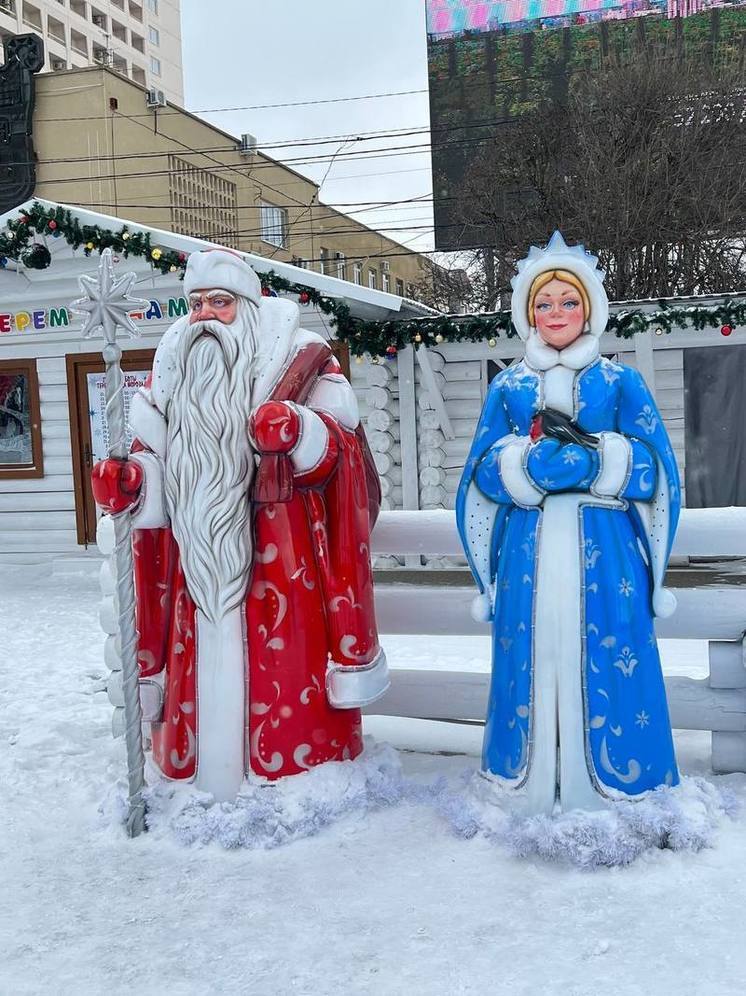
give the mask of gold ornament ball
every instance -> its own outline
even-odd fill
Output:
[[[495,338],[491,338],[488,340],[488,344],[490,348],[494,348],[496,346],[497,342]]]
[[[130,233],[123,233],[122,238],[125,241],[127,241],[131,238]]]
[[[435,337],[435,341],[439,344],[443,342],[444,338],[442,334],[438,333]]]
[[[171,265],[170,268],[170,272],[173,273],[177,271],[177,267],[175,265]]]
[[[91,250],[95,249],[94,248],[94,243],[92,242],[88,242],[86,245],[86,249]]]
[[[420,333],[417,333],[414,338],[415,343],[421,343],[422,341],[422,337]]]
[[[160,259],[162,255],[162,251],[157,248],[152,250],[151,254],[152,258],[156,261]]]
[[[362,364],[363,360],[363,357],[361,356],[356,356],[355,359],[355,363],[358,364]]]

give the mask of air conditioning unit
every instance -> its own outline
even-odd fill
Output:
[[[65,60],[56,58],[52,58],[50,62],[51,70],[54,71],[61,71],[66,69],[66,64]],[[2,0],[0,0],[0,6],[2,6]]]
[[[241,136],[239,149],[242,155],[250,156],[255,154],[257,150],[257,145],[258,145],[256,136],[246,133]]]
[[[148,89],[146,95],[146,103],[148,108],[167,107],[167,102],[163,90],[153,89]]]

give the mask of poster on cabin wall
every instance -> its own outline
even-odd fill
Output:
[[[109,434],[106,416],[106,379],[104,373],[89,373],[87,377],[88,397],[88,412],[90,421],[92,457],[94,463],[107,458],[109,454]],[[132,445],[132,435],[128,425],[129,409],[132,398],[138,389],[144,386],[150,370],[130,371],[124,373],[124,387],[125,417],[127,421],[127,449]]]
[[[0,374],[0,465],[12,468],[33,464],[33,459],[29,386],[26,374],[16,371],[6,374]]]

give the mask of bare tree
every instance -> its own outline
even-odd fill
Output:
[[[703,62],[642,51],[625,61],[573,76],[563,97],[524,114],[506,126],[476,162],[458,194],[454,215],[465,228],[479,232],[486,247],[473,251],[468,267],[474,287],[481,284],[473,272],[480,271],[484,306],[494,307],[508,288],[514,260],[521,257],[529,244],[543,244],[555,229],[597,251],[608,273],[607,286],[611,299],[664,297],[741,289],[746,282],[746,94],[741,73],[703,71]],[[485,257],[494,248],[494,275],[485,268]]]

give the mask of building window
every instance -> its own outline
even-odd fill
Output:
[[[171,155],[169,159],[169,189],[173,230],[194,237],[206,238],[230,246],[237,246],[239,224],[236,185],[224,177],[208,171],[187,160]]]
[[[160,37],[159,30],[152,26],[149,26],[149,37],[150,43],[156,46],[160,46]]]
[[[159,12],[159,5],[158,0],[147,0],[147,6],[149,11],[157,16]]]
[[[161,76],[161,60],[151,55],[150,64],[151,72],[157,76]]]
[[[382,290],[387,293],[391,292],[390,291],[390,277],[388,273],[382,273]]]
[[[368,285],[370,289],[377,289],[377,273],[375,269],[369,269],[368,274]]]
[[[362,263],[354,263],[353,272],[353,279],[355,284],[359,286],[363,284],[363,268]]]
[[[285,248],[287,243],[288,225],[288,210],[263,202],[260,206],[260,216],[261,240],[278,248]]]
[[[401,297],[404,297],[404,281],[398,277],[396,280],[396,294]]]
[[[330,253],[327,248],[321,247],[319,251],[320,263],[319,269],[321,274],[329,275],[330,271]]]
[[[38,380],[35,360],[0,360],[0,479],[43,478],[43,465]]]
[[[335,255],[336,276],[338,279],[345,280],[347,279],[346,272],[346,258],[344,254],[340,252],[336,252]]]

